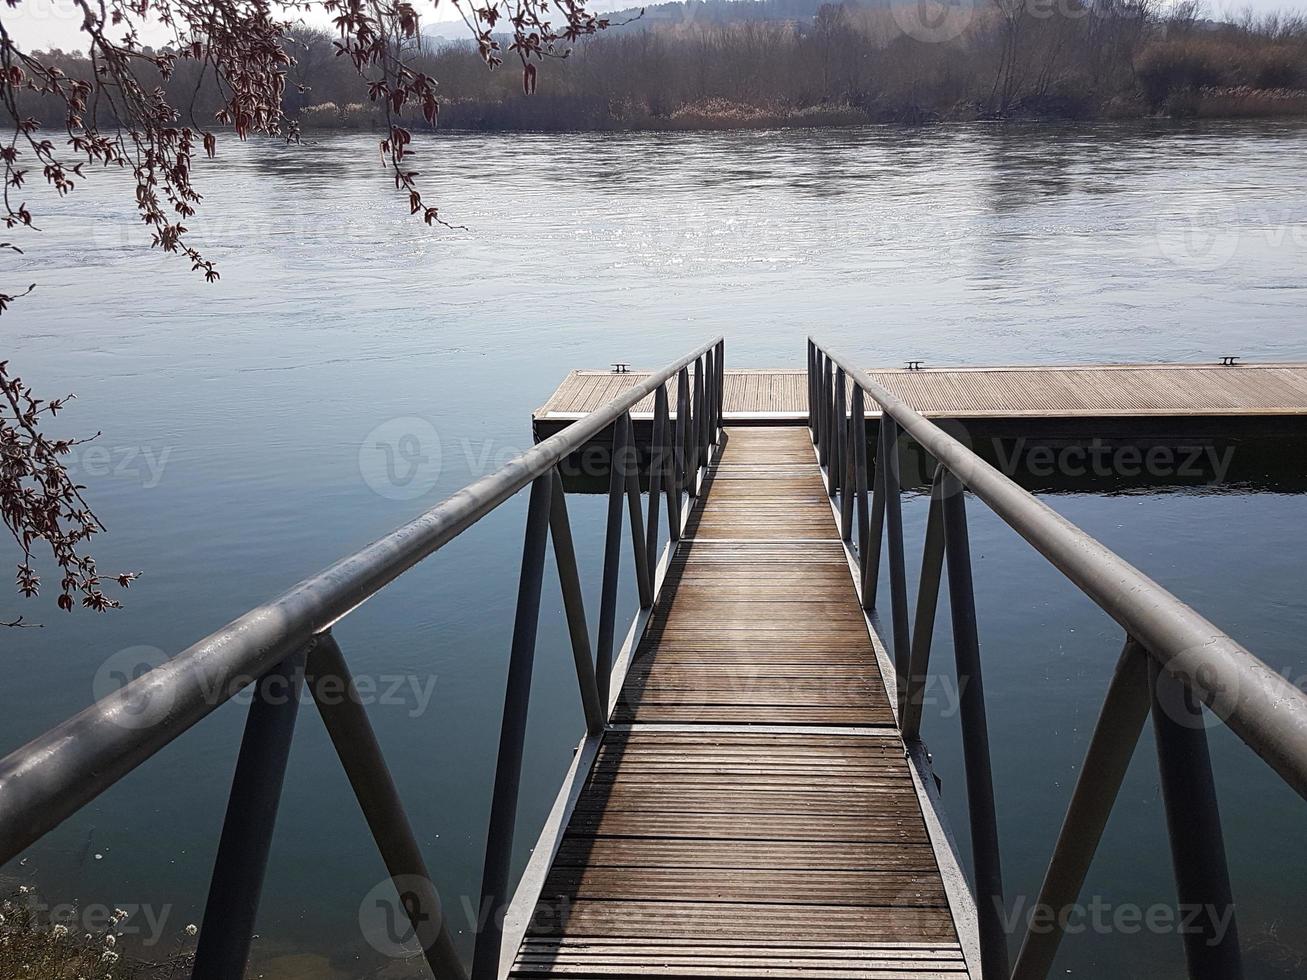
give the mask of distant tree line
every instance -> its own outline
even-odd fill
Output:
[[[475,45],[427,39],[409,63],[439,81],[439,126],[468,129],[540,129],[707,128],[980,118],[1119,118],[1147,116],[1307,115],[1307,17],[1273,16],[1218,23],[1200,18],[1192,5],[1162,9],[1156,0],[973,0],[941,6],[929,0],[896,6],[815,4],[815,0],[763,0],[759,19],[741,20],[746,3],[720,1],[651,7],[647,15],[623,26],[623,14],[612,15],[614,27],[576,43],[569,57],[550,63],[537,92],[525,96],[520,72],[487,72]],[[305,128],[371,128],[381,121],[356,73],[337,56],[331,34],[305,29],[293,32],[284,103]],[[165,84],[194,98],[200,111],[219,98],[180,68]],[[70,75],[85,70],[75,54],[57,55]]]

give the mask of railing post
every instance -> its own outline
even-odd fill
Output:
[[[813,442],[817,452],[819,463],[821,462],[822,430],[824,420],[821,399],[820,377],[821,351],[814,344],[811,359],[809,381],[809,412],[813,433]]]
[[[624,445],[619,463],[625,474],[624,479],[627,497],[632,544],[640,605],[643,610],[653,606],[654,596],[642,511],[641,493],[639,483],[639,454],[629,411],[619,421],[624,430]],[[656,501],[651,497],[652,504],[651,509],[656,509]]]
[[[690,368],[682,367],[676,378],[676,439],[677,491],[682,491],[694,498],[694,478],[690,472]]]
[[[706,384],[705,397],[704,424],[702,435],[702,442],[704,449],[704,465],[708,465],[709,457],[709,448],[714,441],[713,436],[715,429],[715,417],[717,400],[716,393],[716,380],[717,376],[716,359],[716,348],[715,346],[706,353],[705,384]]]
[[[900,725],[905,742],[919,742],[924,694],[928,680],[929,663],[944,561],[945,548],[943,514],[944,467],[937,465],[932,483],[919,581],[915,617],[911,638],[909,663],[905,682],[899,689]]]
[[[550,534],[558,570],[566,617],[588,733],[594,735],[602,731],[606,723],[606,711],[600,700],[590,645],[582,590],[562,479],[556,467],[553,471],[550,507]],[[657,507],[651,508],[651,517],[656,521]]]
[[[712,440],[715,444],[720,442],[720,435],[724,417],[725,356],[725,344],[724,338],[717,344],[717,355],[715,361],[717,374],[716,391],[715,429]]]
[[[689,428],[690,450],[692,465],[690,469],[690,479],[691,495],[697,497],[700,491],[700,470],[702,463],[703,435],[703,409],[705,401],[704,384],[704,358],[701,356],[694,361],[694,379],[692,405],[691,410],[693,414],[692,423]]]
[[[828,470],[834,463],[836,457],[839,433],[837,416],[835,410],[835,382],[837,375],[837,369],[833,360],[828,357],[827,362],[827,371],[823,374],[824,388],[824,409],[827,414],[826,441]]]
[[[1004,896],[998,833],[976,617],[969,542],[962,485],[952,473],[946,472],[943,490],[943,515],[950,602],[961,716],[982,967],[984,977],[1003,978],[1009,976],[1007,938],[1004,926]]]
[[[861,568],[860,594],[863,609],[869,612],[874,611],[876,606],[886,507],[886,473],[885,421],[889,416],[882,410],[878,427],[875,468],[873,478],[870,523],[866,559]]]
[[[249,709],[203,917],[192,976],[194,980],[227,980],[245,975],[296,718],[304,673],[305,653],[303,649],[279,663],[256,682],[254,699]]]
[[[463,980],[468,976],[452,943],[440,898],[435,888],[363,704],[363,700],[335,639],[328,633],[318,637],[309,659],[308,683],[325,726],[393,883],[400,889],[399,900],[435,980]],[[223,980],[243,975],[225,974]]]
[[[1038,898],[1031,912],[1046,917],[1051,927],[1036,929],[1032,918],[1013,969],[1012,980],[1045,980],[1052,967],[1067,921],[1063,913],[1077,901],[1127,771],[1151,706],[1148,653],[1131,638],[1127,638],[1101,709]]]
[[[841,483],[840,518],[842,540],[852,542],[852,535],[856,486],[856,469],[858,455],[856,441],[859,436],[859,425],[856,417],[863,403],[863,393],[861,387],[854,382],[850,396],[851,405],[850,416],[845,429],[845,446],[843,454],[843,466],[844,474]]]
[[[670,417],[667,387],[664,383],[655,391],[655,437],[660,455],[657,464],[662,470],[661,483],[665,499],[670,541],[679,542],[681,530],[681,504],[676,465],[675,435]],[[651,555],[657,555],[656,542],[650,549]]]
[[[610,479],[602,573],[599,617],[596,641],[596,660],[595,669],[601,707],[606,718],[609,709],[612,662],[616,627],[616,609],[620,569],[620,555],[622,532],[622,512],[625,481],[619,465],[625,441],[625,429],[618,419],[612,426],[612,441],[610,453]]]
[[[715,386],[716,373],[715,360],[715,347],[705,354],[704,363],[704,384],[703,425],[701,435],[702,454],[701,459],[701,465],[706,470],[710,462],[709,449],[712,443],[713,419],[716,401]]]
[[[650,582],[655,581],[658,552],[659,512],[662,505],[662,450],[665,402],[660,406],[657,392],[655,395],[655,405],[650,440],[649,497],[648,520],[646,526],[646,551]]]
[[[1204,724],[1202,705],[1184,682],[1166,672],[1154,658],[1148,658],[1153,717],[1163,798],[1180,908],[1185,926],[1183,933],[1189,980],[1241,980],[1243,975],[1238,935],[1218,804]]]
[[[476,980],[498,980],[504,914],[509,898],[509,881],[520,778],[540,605],[553,473],[536,478],[531,487],[521,569],[490,814],[480,902],[477,909],[480,923],[476,938],[472,977]]]
[[[830,361],[824,354],[819,352],[817,388],[820,416],[818,453],[820,466],[828,468],[830,457],[831,427],[833,423],[833,414],[831,410],[830,393],[831,384],[830,373]]]
[[[715,374],[712,362],[712,350],[704,353],[696,363],[696,369],[702,362],[702,394],[698,405],[695,434],[700,468],[707,466],[707,449],[711,410],[710,406],[712,399],[712,379]]]
[[[859,575],[860,582],[865,571],[868,558],[867,553],[871,530],[869,526],[867,434],[865,393],[859,384],[854,394],[857,400],[855,456],[855,487],[857,519],[859,532],[858,541]]]
[[[806,353],[806,392],[808,420],[808,426],[810,433],[810,438],[814,446],[817,444],[817,424],[816,399],[814,391],[815,369],[815,346],[810,337],[807,342]]]
[[[846,421],[844,409],[845,393],[845,375],[843,369],[836,367],[832,389],[833,423],[831,430],[830,460],[827,473],[828,479],[828,492],[832,499],[836,498],[840,489],[843,472],[843,463]]]
[[[894,656],[899,692],[905,687],[910,653],[910,639],[901,501],[899,437],[898,424],[886,413],[881,417],[885,435],[885,515],[891,596],[891,610]]]

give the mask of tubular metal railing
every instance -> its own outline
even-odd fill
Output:
[[[892,645],[900,726],[909,745],[920,742],[922,706],[941,579],[947,573],[961,713],[982,972],[987,979],[1042,980],[1050,970],[1066,924],[1063,912],[1076,902],[1144,724],[1152,716],[1179,902],[1204,914],[1184,936],[1190,978],[1236,980],[1243,974],[1224,844],[1202,714],[1205,704],[1301,796],[1307,797],[1307,695],[1207,620],[984,461],[857,368],[810,339],[807,346],[810,427],[831,496],[838,503],[842,536],[857,555],[862,606],[870,613],[875,607],[882,546],[888,539]],[[1003,886],[963,490],[969,490],[1126,630],[1126,642],[1105,699],[1035,906],[1052,913],[1030,924],[1012,969],[1002,915]],[[904,432],[935,460],[914,621],[909,624],[899,480],[899,441]],[[866,397],[881,409],[870,492]],[[1216,917],[1229,912],[1229,928],[1221,929]]]
[[[243,616],[0,760],[0,864],[14,857],[250,684],[256,688],[244,731],[196,953],[194,979],[231,980],[244,976],[302,684],[308,686],[393,881],[404,883],[400,902],[437,980],[469,977],[452,943],[440,901],[332,627],[361,603],[530,485],[529,503],[490,816],[471,978],[497,978],[529,696],[547,541],[552,537],[587,728],[594,735],[608,725],[624,497],[627,507],[640,605],[647,610],[655,601],[660,496],[665,499],[671,545],[680,538],[682,508],[697,494],[721,430],[725,343],[719,337],[643,380],[609,403],[449,498],[405,526]],[[613,445],[598,632],[593,659],[559,464],[610,427]],[[647,520],[643,511],[631,412],[650,393],[655,401]],[[669,413],[668,384],[676,381],[678,413]],[[154,723],[140,724],[145,709]]]

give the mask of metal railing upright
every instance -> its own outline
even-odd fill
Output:
[[[607,729],[625,505],[642,616],[657,601],[660,496],[665,499],[671,549],[678,540],[690,498],[696,496],[721,434],[724,342],[720,336],[633,385],[616,398],[395,531],[239,618],[0,760],[0,865],[13,858],[245,688],[254,685],[195,956],[194,980],[232,980],[245,974],[302,685],[308,687],[348,778],[434,978],[438,980],[492,980],[499,977],[504,911],[509,901],[510,865],[547,544],[552,539],[588,734],[597,735]],[[443,907],[332,627],[366,600],[529,486],[529,497],[472,965],[466,969],[452,942]],[[598,632],[593,656],[560,468],[565,459],[611,429],[610,480]],[[650,395],[654,404],[647,515],[642,504],[632,410]],[[669,412],[669,385],[675,381],[678,412]],[[141,724],[142,709],[151,709],[151,724]]]
[[[1053,964],[1066,922],[1063,913],[1077,901],[1143,727],[1152,717],[1175,876],[1180,904],[1203,912],[1184,937],[1189,976],[1195,980],[1238,980],[1243,971],[1221,825],[1202,714],[1205,705],[1301,796],[1307,799],[1307,695],[1191,608],[1029,493],[856,367],[809,338],[807,354],[810,432],[833,499],[838,505],[842,534],[856,554],[863,608],[875,610],[882,550],[888,542],[892,645],[900,727],[907,744],[919,743],[923,702],[941,580],[947,575],[958,680],[982,972],[987,979],[1044,980]],[[985,504],[1126,631],[1124,647],[1106,696],[1034,908],[1049,911],[1039,923],[1032,918],[1012,968],[1003,918],[1003,887],[964,490]],[[905,433],[937,463],[930,494],[915,615],[909,625],[899,478],[900,440]],[[875,465],[868,466],[866,397],[880,408]],[[1216,920],[1228,910],[1228,929]]]

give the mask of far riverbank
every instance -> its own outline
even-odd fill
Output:
[[[1168,120],[1307,119],[1307,90],[1236,87],[1205,88],[1176,94],[1161,111],[1153,111],[1140,99],[1119,99],[1096,105],[1084,100],[1050,97],[1026,100],[998,116],[975,104],[962,103],[943,110],[912,104],[889,105],[749,103],[714,97],[687,103],[669,111],[657,111],[646,104],[581,96],[519,96],[495,100],[455,99],[442,104],[439,129],[484,132],[567,132],[714,131],[855,126],[875,124],[925,125],[977,121],[1038,122]],[[305,108],[298,117],[302,131],[380,131],[386,126],[383,115],[372,105],[325,103]]]

